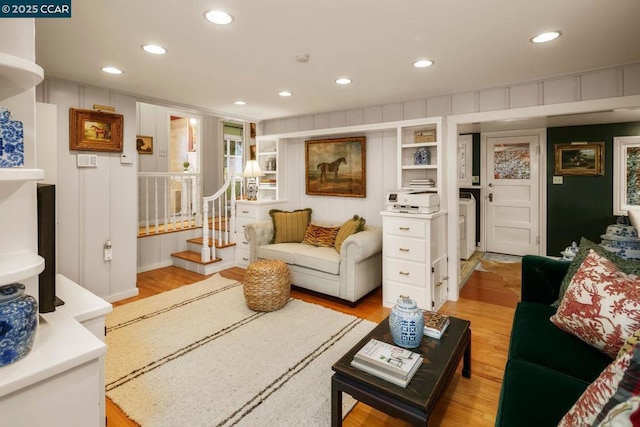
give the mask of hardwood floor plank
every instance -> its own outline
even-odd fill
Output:
[[[446,314],[470,320],[472,332],[472,375],[470,379],[461,377],[461,365],[444,393],[429,420],[429,426],[494,426],[500,390],[505,365],[515,307],[519,298],[513,291],[505,290],[500,277],[494,274],[480,271],[474,271],[462,290],[459,301],[447,301],[440,311]],[[139,295],[113,304],[117,306],[203,280],[205,276],[175,267],[167,267],[138,274]],[[391,310],[382,306],[382,292],[380,287],[364,298],[354,307],[316,295],[292,289],[292,297],[376,322],[382,321]],[[376,427],[391,426],[404,427],[410,424],[392,417],[359,402],[345,419],[343,425],[351,427],[358,426]],[[129,419],[117,406],[107,399],[106,411],[109,427],[135,427],[139,425]],[[244,269],[235,267],[219,273],[226,278],[240,281],[244,278]]]

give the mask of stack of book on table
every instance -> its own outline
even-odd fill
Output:
[[[423,312],[424,318],[424,335],[434,338],[440,339],[446,330],[449,325],[450,321],[448,316],[436,312],[424,310]]]
[[[405,388],[423,361],[423,359],[419,354],[403,348],[374,339],[372,339],[355,354],[351,364],[354,367],[397,385]]]

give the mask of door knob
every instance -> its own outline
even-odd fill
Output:
[[[488,196],[489,202],[492,202],[493,200],[493,193],[489,193]]]

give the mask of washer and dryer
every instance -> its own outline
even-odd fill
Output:
[[[460,192],[459,209],[459,259],[468,260],[475,251],[476,247],[476,243],[475,239],[476,233],[476,200],[472,193],[465,192]]]

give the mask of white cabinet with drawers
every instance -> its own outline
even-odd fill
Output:
[[[272,209],[278,209],[282,210],[286,209],[287,201],[261,200],[254,201],[242,200],[236,201],[236,219],[235,223],[236,241],[236,264],[241,267],[247,267],[249,260],[249,243],[246,239],[244,233],[245,226],[249,223],[257,221],[270,219],[269,212]]]
[[[446,210],[427,215],[419,214],[396,213],[384,211],[380,213],[383,217],[383,306],[393,307],[400,295],[408,296],[415,300],[420,308],[430,310],[438,310],[447,299],[448,280],[447,273],[446,228]]]

